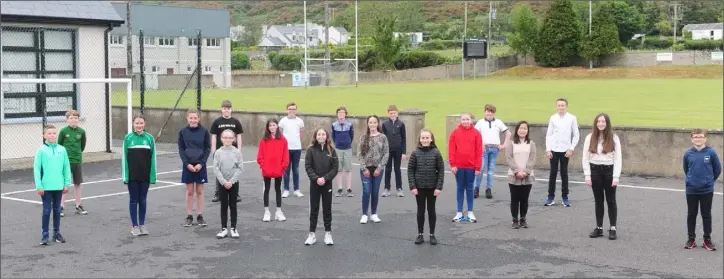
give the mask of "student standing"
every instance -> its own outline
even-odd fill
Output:
[[[319,128],[315,132],[306,153],[305,160],[305,169],[310,181],[310,227],[309,234],[304,245],[313,245],[316,241],[316,231],[320,202],[320,197],[322,201],[323,217],[325,232],[324,241],[326,245],[333,245],[333,241],[331,233],[332,209],[333,181],[338,172],[339,166],[339,160],[336,152],[328,136],[328,132],[324,128]]]
[[[437,245],[437,240],[435,236],[436,216],[435,206],[437,197],[443,188],[445,172],[444,160],[440,152],[436,146],[433,133],[429,129],[424,129],[420,132],[417,149],[411,155],[408,164],[408,181],[411,192],[416,198],[417,204],[417,217],[418,235],[415,240],[415,244],[422,244],[424,241],[423,232],[424,234],[425,213],[426,207],[429,220],[429,241],[431,245]]]
[[[560,166],[561,181],[562,203],[563,207],[570,207],[568,181],[568,163],[579,140],[579,128],[577,123],[577,119],[574,115],[567,112],[568,106],[568,101],[562,97],[556,100],[556,106],[558,112],[550,117],[546,135],[546,152],[550,162],[550,168],[548,197],[544,204],[546,206],[551,206],[555,204],[555,195],[557,174]]]
[[[69,157],[73,182],[75,209],[75,214],[85,215],[88,213],[81,204],[81,200],[82,194],[81,189],[81,185],[83,181],[82,168],[82,154],[86,145],[86,133],[84,129],[78,126],[79,116],[79,112],[75,110],[66,111],[67,126],[60,130],[58,137],[58,144],[66,148]],[[64,206],[66,199],[66,194],[63,194],[61,200],[61,217],[64,216]]]
[[[474,196],[473,195],[473,185],[475,176],[480,174],[481,165],[482,163],[480,159],[483,155],[481,134],[473,128],[472,121],[472,115],[469,113],[463,113],[460,117],[460,124],[452,132],[449,138],[448,145],[448,156],[451,172],[456,176],[457,192],[457,212],[452,222],[459,222],[463,217],[463,199],[467,198],[467,216],[472,223],[477,221],[473,211]]]
[[[61,195],[67,193],[71,184],[71,175],[70,164],[67,152],[65,148],[57,144],[58,133],[56,127],[52,125],[46,125],[43,132],[44,143],[36,152],[34,162],[34,182],[36,186],[36,190],[42,201],[42,224],[41,245],[47,245],[49,241],[49,226],[51,210],[53,214],[53,241],[60,243],[65,243],[65,239],[60,233],[60,223]]]
[[[230,234],[232,238],[238,238],[239,235],[236,229],[237,221],[237,200],[239,189],[239,182],[243,169],[243,157],[241,151],[232,145],[237,138],[237,133],[230,129],[225,129],[220,135],[223,146],[214,153],[214,172],[216,179],[216,184],[220,197],[221,204],[220,211],[222,230],[217,234],[217,238],[224,238]],[[231,225],[230,229],[227,227],[229,211],[231,216]]]
[[[365,133],[361,138],[358,145],[358,159],[360,162],[360,174],[362,182],[363,191],[362,202],[362,216],[360,220],[360,224],[366,224],[370,218],[374,223],[382,222],[377,214],[377,210],[382,173],[389,157],[389,148],[388,141],[385,135],[381,133],[379,118],[375,115],[372,115],[367,118],[367,128]],[[371,198],[371,216],[368,217],[368,209],[370,205]]]
[[[236,146],[241,152],[242,144],[242,139],[243,129],[239,120],[231,116],[232,112],[232,103],[226,99],[221,105],[221,112],[222,116],[216,119],[212,124],[210,129],[211,137],[211,153],[215,153],[216,149],[223,146],[221,138],[221,133],[228,129],[235,133],[234,140],[231,146]],[[212,202],[219,202],[219,194],[220,188],[217,186]],[[236,195],[236,201],[238,202],[242,201],[240,195]]]
[[[210,156],[211,142],[209,134],[207,130],[199,124],[199,111],[192,109],[187,112],[187,118],[188,126],[180,130],[178,140],[179,154],[183,163],[182,170],[182,183],[186,183],[186,210],[187,216],[182,226],[189,227],[193,225],[193,218],[192,214],[194,197],[194,193],[196,194],[197,210],[197,224],[202,227],[207,225],[202,215],[204,210],[203,189],[204,183],[207,183],[207,170],[206,165],[208,157]]]
[[[289,194],[290,172],[292,175],[294,190],[294,195],[297,197],[303,197],[299,187],[299,174],[298,172],[302,149],[301,137],[304,133],[304,123],[301,118],[296,116],[297,110],[297,106],[293,101],[286,106],[288,115],[280,120],[278,125],[282,132],[284,137],[287,141],[289,150],[288,153],[290,163],[290,167],[285,170],[284,177],[284,191],[281,198],[287,198]]]
[[[352,160],[352,144],[354,137],[354,130],[353,123],[346,119],[348,112],[345,106],[341,106],[336,110],[337,120],[332,123],[332,130],[331,135],[339,160],[339,172],[337,178],[338,189],[336,195],[338,197],[342,196],[343,192],[343,185],[346,184],[347,193],[347,197],[353,197],[351,178]]]
[[[608,206],[608,211],[610,227],[609,232],[609,239],[614,241],[617,237],[616,232],[617,211],[616,198],[616,187],[619,181],[622,165],[622,153],[620,140],[618,136],[613,133],[610,118],[606,113],[600,113],[594,119],[593,127],[593,132],[587,135],[584,140],[582,159],[582,167],[584,172],[586,184],[592,189],[594,197],[595,203],[596,226],[590,236],[593,239],[603,235],[604,198]]]
[[[264,185],[264,194],[263,198],[265,211],[263,218],[263,222],[269,222],[271,218],[271,214],[269,210],[269,193],[271,185],[271,180],[274,179],[274,186],[276,201],[275,221],[285,221],[286,219],[281,209],[282,203],[281,184],[285,169],[289,167],[289,153],[287,140],[282,135],[279,129],[277,120],[272,118],[266,121],[264,135],[259,144],[257,155],[257,162],[261,168]]]
[[[485,118],[476,122],[475,129],[479,131],[483,139],[484,150],[482,160],[481,174],[475,176],[475,185],[474,198],[478,198],[480,188],[482,183],[483,171],[487,168],[486,187],[485,194],[487,199],[492,199],[492,186],[496,162],[500,151],[506,147],[510,139],[511,134],[504,122],[502,120],[495,118],[496,108],[493,104],[485,104]],[[505,139],[501,144],[500,137],[500,133],[505,133]]]
[[[388,106],[388,113],[389,119],[384,121],[382,124],[382,132],[387,137],[390,153],[385,170],[385,189],[381,197],[386,197],[390,195],[391,184],[390,186],[392,172],[394,168],[395,179],[395,183],[398,197],[404,197],[402,186],[401,167],[401,161],[406,159],[406,130],[404,122],[398,119],[398,108],[394,105]]]
[[[513,219],[512,224],[512,229],[528,228],[526,216],[527,216],[529,196],[534,180],[535,182],[534,170],[536,158],[536,144],[530,139],[529,132],[529,124],[525,121],[520,121],[515,128],[515,132],[511,146],[505,149],[505,155],[506,161],[509,167],[508,172],[508,178],[511,200],[510,210]]]
[[[706,131],[701,129],[694,129],[691,133],[693,147],[685,152],[683,160],[683,168],[685,176],[686,195],[688,211],[687,217],[688,239],[685,245],[686,249],[696,248],[696,243],[695,238],[696,220],[699,208],[701,209],[704,237],[702,247],[710,251],[715,251],[717,247],[711,242],[712,222],[711,210],[713,198],[714,186],[721,173],[722,169],[719,157],[714,149],[706,145]]]
[[[145,131],[145,117],[139,114],[133,117],[133,124],[134,132],[127,134],[124,138],[123,144],[122,165],[123,181],[127,186],[129,194],[129,211],[132,225],[131,232],[132,236],[144,235],[148,235],[149,233],[145,225],[145,219],[147,208],[147,195],[151,184],[156,184],[156,148],[154,139],[152,135]]]

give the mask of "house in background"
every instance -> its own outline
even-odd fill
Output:
[[[213,75],[213,80],[218,87],[231,87],[231,70],[230,57],[231,53],[230,24],[230,14],[228,10],[139,4],[132,4],[131,10],[132,28],[133,70],[134,74],[140,73],[139,31],[143,29],[144,37],[144,52],[145,74],[156,75],[191,74],[195,69],[197,62],[197,45],[201,43],[202,49],[201,69],[203,75]],[[112,76],[126,76],[127,62],[126,54],[127,28],[125,24],[115,28],[111,32],[110,45],[110,60]],[[119,15],[126,17],[126,3],[113,3],[113,6]],[[197,39],[197,30],[201,30],[201,42]]]
[[[422,43],[424,38],[423,33],[424,32],[393,32],[394,38],[398,38],[401,36],[409,38],[410,42],[413,46],[416,46]]]
[[[262,27],[262,40],[258,46],[268,50],[276,50],[284,48],[297,47],[304,47],[305,38],[304,37],[305,32],[303,24],[274,25]],[[317,24],[307,24],[307,37],[308,47],[316,47],[323,46],[325,39],[325,27]],[[350,38],[349,32],[343,27],[337,27],[329,26],[329,43],[332,45],[346,45]]]
[[[120,26],[124,21],[113,8],[110,2],[102,1],[1,1],[0,6],[2,33],[1,43],[2,79],[35,79],[46,78],[69,79],[105,79],[104,60],[107,54],[104,45],[105,36],[112,26]],[[43,111],[42,104],[46,105],[47,123],[62,129],[66,124],[65,112],[72,109],[80,111],[79,125],[85,129],[88,137],[85,152],[103,152],[111,141],[108,125],[110,107],[105,107],[105,83],[57,83],[53,84],[3,84],[0,90],[1,118],[1,160],[32,157],[40,143]]]
[[[231,41],[236,42],[240,41],[241,40],[243,36],[245,31],[245,27],[242,25],[238,25],[230,27],[230,37]]]
[[[720,40],[724,37],[722,33],[724,25],[723,23],[706,23],[704,24],[687,24],[682,28],[682,32],[691,32],[692,40]]]

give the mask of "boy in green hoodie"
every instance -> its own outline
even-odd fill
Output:
[[[79,116],[79,112],[75,110],[71,110],[66,113],[67,122],[67,126],[60,130],[58,137],[58,144],[66,148],[69,158],[72,178],[74,186],[75,210],[76,214],[86,215],[88,213],[81,204],[81,184],[83,180],[82,173],[82,154],[86,145],[86,131],[78,126]],[[64,206],[66,199],[66,194],[63,194],[61,200],[61,217],[64,217]]]
[[[65,148],[57,144],[58,133],[56,127],[52,125],[46,125],[43,132],[44,144],[36,152],[34,163],[34,180],[37,192],[41,196],[43,205],[42,218],[42,228],[41,245],[47,245],[49,238],[49,225],[51,209],[53,213],[53,241],[61,243],[66,243],[59,231],[60,227],[60,219],[61,199],[62,195],[68,192],[68,188],[71,184],[71,175],[70,164],[67,152]]]

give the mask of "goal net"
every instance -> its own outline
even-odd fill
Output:
[[[356,59],[333,59],[329,60],[324,58],[308,58],[306,62],[307,69],[309,76],[309,86],[356,86],[356,80],[357,70]]]

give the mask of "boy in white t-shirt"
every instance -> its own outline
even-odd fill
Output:
[[[282,195],[283,199],[289,196],[289,188],[290,172],[292,173],[292,177],[295,196],[300,197],[304,196],[301,192],[299,186],[299,174],[298,170],[301,157],[302,150],[301,135],[303,135],[304,127],[304,123],[301,118],[296,116],[297,108],[296,103],[292,102],[286,105],[288,116],[281,119],[278,125],[288,143],[289,154],[290,158],[289,166],[286,170],[283,178],[284,190]]]
[[[475,183],[474,198],[478,198],[483,176],[484,170],[487,170],[486,190],[485,192],[487,200],[492,198],[492,185],[495,167],[499,152],[503,151],[510,139],[511,133],[503,121],[495,118],[496,108],[493,104],[485,104],[485,117],[476,122],[475,129],[481,133],[483,144],[483,149],[482,166],[480,174],[475,177]],[[505,133],[505,140],[501,143],[500,138],[500,133]]]

